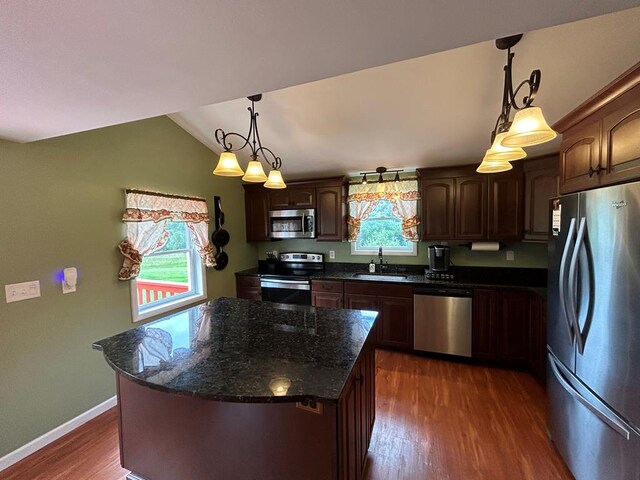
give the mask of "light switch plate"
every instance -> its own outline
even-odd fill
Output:
[[[34,281],[26,282],[15,284],[5,285],[6,302],[9,303],[40,297],[40,286],[39,281]]]

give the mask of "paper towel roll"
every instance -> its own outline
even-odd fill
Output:
[[[471,251],[499,251],[500,247],[500,243],[498,242],[472,242],[471,245]]]

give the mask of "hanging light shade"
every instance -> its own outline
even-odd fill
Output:
[[[551,129],[544,118],[541,108],[531,106],[518,111],[515,115],[510,129],[502,140],[501,145],[504,147],[526,147],[548,142],[556,137],[557,133]]]
[[[264,183],[264,187],[274,189],[282,189],[286,188],[286,184],[284,182],[280,171],[275,169],[270,171],[267,181]]]
[[[521,147],[506,147],[500,144],[507,134],[507,131],[496,135],[495,139],[489,150],[487,150],[484,160],[497,161],[514,161],[526,157],[526,153]]]
[[[507,171],[512,169],[513,167],[509,161],[503,160],[491,160],[486,158],[491,149],[487,150],[482,162],[476,170],[479,173],[498,173]]]
[[[267,180],[267,176],[264,171],[261,162],[256,160],[253,160],[248,163],[247,169],[245,174],[242,178],[243,181],[254,183],[263,183]]]
[[[228,151],[224,151],[220,156],[219,162],[213,172],[214,175],[234,177],[244,175],[244,172],[239,165],[235,154]]]

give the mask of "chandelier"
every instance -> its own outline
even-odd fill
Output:
[[[243,181],[254,183],[264,183],[264,187],[274,189],[285,189],[286,185],[283,180],[280,169],[282,163],[280,157],[276,156],[270,149],[263,146],[260,139],[257,122],[258,114],[255,110],[255,102],[261,101],[262,93],[246,97],[251,101],[251,105],[248,109],[250,113],[250,124],[248,134],[244,136],[235,132],[226,133],[220,128],[215,131],[215,139],[224,149],[217,165],[213,172],[214,175],[234,177],[241,176]],[[251,159],[248,163],[246,173],[241,168],[234,152],[244,149],[247,145],[251,150]],[[259,158],[259,154],[272,168],[267,178]],[[236,148],[229,142],[229,137],[238,137],[242,145]]]
[[[494,173],[506,171],[512,168],[511,161],[522,159],[527,155],[523,148],[547,142],[553,139],[558,135],[551,129],[544,118],[541,109],[532,105],[540,85],[541,73],[539,69],[533,70],[529,78],[521,82],[514,91],[512,73],[512,65],[515,54],[511,52],[511,48],[517,44],[522,37],[522,34],[512,36],[497,39],[495,43],[498,49],[507,50],[507,63],[504,67],[504,81],[502,107],[491,135],[491,147],[487,150],[482,162],[476,171],[480,173]],[[529,90],[518,105],[518,94],[525,85]],[[512,108],[516,111],[513,121],[509,121]]]

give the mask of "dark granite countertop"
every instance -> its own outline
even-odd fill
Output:
[[[287,305],[223,297],[94,343],[93,348],[102,351],[108,363],[115,371],[140,384],[164,391],[215,400],[239,402],[288,402],[312,399],[336,404],[377,316],[376,312]]]
[[[414,265],[398,265],[399,269],[398,275],[407,277],[400,280],[391,276],[395,275],[395,266],[390,267],[388,276],[381,275],[375,280],[353,277],[359,273],[368,273],[368,264],[340,263],[327,263],[323,272],[315,273],[310,279],[315,280],[334,280],[368,282],[390,282],[409,285],[417,287],[429,287],[478,288],[501,288],[528,289],[544,296],[547,279],[547,270],[539,268],[478,267],[453,267],[454,281],[426,280],[424,273],[424,266]],[[256,267],[235,273],[238,275],[260,276],[260,267]]]

